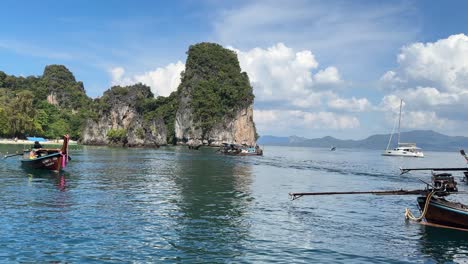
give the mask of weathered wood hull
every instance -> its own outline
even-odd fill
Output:
[[[41,157],[40,157],[33,159],[22,159],[21,162],[22,166],[26,168],[35,169],[43,169],[48,170],[59,171],[62,169],[62,165],[64,161],[64,157],[65,156],[60,153],[55,153],[48,155]]]
[[[468,229],[468,206],[458,203],[448,201],[442,198],[431,198],[427,212],[425,218],[427,222],[446,226],[453,227]],[[422,197],[418,197],[417,200],[420,210],[423,211],[425,205],[426,199],[425,195]]]
[[[262,156],[263,154],[263,152],[257,153],[250,153],[234,152],[223,152],[221,153],[225,155],[238,156]]]

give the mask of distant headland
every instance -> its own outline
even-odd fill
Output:
[[[390,136],[389,134],[376,134],[361,140],[343,140],[328,136],[321,138],[310,139],[294,136],[287,137],[265,136],[260,137],[257,143],[263,145],[295,146],[312,147],[322,147],[329,148],[334,145],[337,148],[352,148],[375,149],[385,150]],[[441,151],[457,151],[463,148],[468,148],[468,137],[460,136],[449,136],[430,130],[413,130],[415,131],[403,132],[401,134],[401,138],[403,142],[408,142],[415,143],[424,150]],[[393,138],[392,146],[396,146],[396,137]]]

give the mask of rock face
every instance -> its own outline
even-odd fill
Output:
[[[178,89],[179,104],[175,120],[175,134],[178,144],[219,146],[223,143],[230,143],[255,145],[256,139],[256,130],[253,118],[253,93],[247,74],[241,71],[237,57],[235,53],[216,44],[208,43],[201,43],[189,47],[186,69],[183,75],[182,81]]]
[[[45,67],[42,77],[42,81],[46,89],[48,103],[59,107],[60,108],[76,109],[82,107],[92,101],[87,96],[82,82],[76,80],[73,74],[64,65],[49,65]]]
[[[102,98],[98,99],[97,106],[97,118],[89,118],[86,122],[82,137],[82,144],[99,145],[106,145],[111,144],[130,146],[143,146],[152,147],[167,144],[167,130],[162,118],[146,120],[143,115],[138,109],[138,105],[146,99],[154,97],[149,87],[139,84],[127,87],[116,86],[105,92]],[[113,134],[121,134],[117,137],[112,137]]]

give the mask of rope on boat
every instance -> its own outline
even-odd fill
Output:
[[[419,217],[415,217],[412,213],[409,208],[406,208],[405,211],[405,219],[409,219],[413,221],[419,222],[424,218],[426,214],[432,197],[435,192],[434,190],[427,195],[425,203],[424,208],[421,215]]]

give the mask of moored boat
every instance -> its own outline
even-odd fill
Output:
[[[418,195],[417,199],[417,203],[420,209],[421,215],[416,218],[409,209],[406,209],[405,218],[414,221],[434,226],[454,229],[462,231],[468,231],[468,205],[453,201],[449,201],[445,197],[454,194],[467,194],[458,191],[457,184],[454,177],[446,171],[455,171],[468,172],[468,168],[415,168],[413,169],[401,169],[402,174],[415,170],[428,170],[432,171],[432,182],[428,183],[425,189],[415,190],[405,190],[373,191],[356,191],[334,192],[320,192],[298,193],[289,193],[293,201],[303,196],[332,195],[374,194],[375,195]]]
[[[251,146],[234,144],[223,143],[223,146],[218,150],[223,154],[227,155],[244,156],[261,156],[263,155],[263,151],[258,145],[254,147]]]
[[[26,168],[37,169],[43,169],[48,170],[59,171],[66,167],[69,159],[68,150],[69,136],[65,135],[63,138],[63,144],[61,149],[50,149],[44,148],[34,149],[24,151],[21,161],[22,166]]]
[[[415,143],[398,143],[398,147],[394,149],[389,149],[385,150],[382,154],[384,156],[394,156],[413,157],[420,157],[420,158],[424,157],[424,155],[421,149],[417,147]]]
[[[428,206],[427,211],[424,216],[425,220],[430,223],[451,227],[461,228],[468,229],[468,206],[460,203],[456,202],[449,201],[444,198],[438,197],[431,197]],[[417,202],[422,213],[427,202],[427,196],[422,196],[417,198]]]
[[[402,109],[403,100],[400,100],[400,107],[398,123],[398,132],[397,147],[393,149],[389,148],[392,141],[392,139],[394,131],[390,134],[390,137],[387,146],[386,150],[381,154],[384,156],[390,156],[413,157],[417,157],[422,158],[425,156],[420,148],[416,147],[416,143],[402,143],[401,144],[400,139],[401,115]]]
[[[420,217],[415,218],[407,208],[405,215],[407,219],[418,221],[424,220],[427,223],[443,227],[462,229],[468,231],[468,206],[459,202],[449,201],[444,198],[450,195],[458,193],[457,183],[452,175],[452,174],[446,172],[440,173],[435,173],[435,171],[462,171],[463,168],[432,168],[432,183],[427,185],[424,194],[416,198],[421,213]],[[403,169],[402,174],[413,170],[428,170],[426,169]]]

